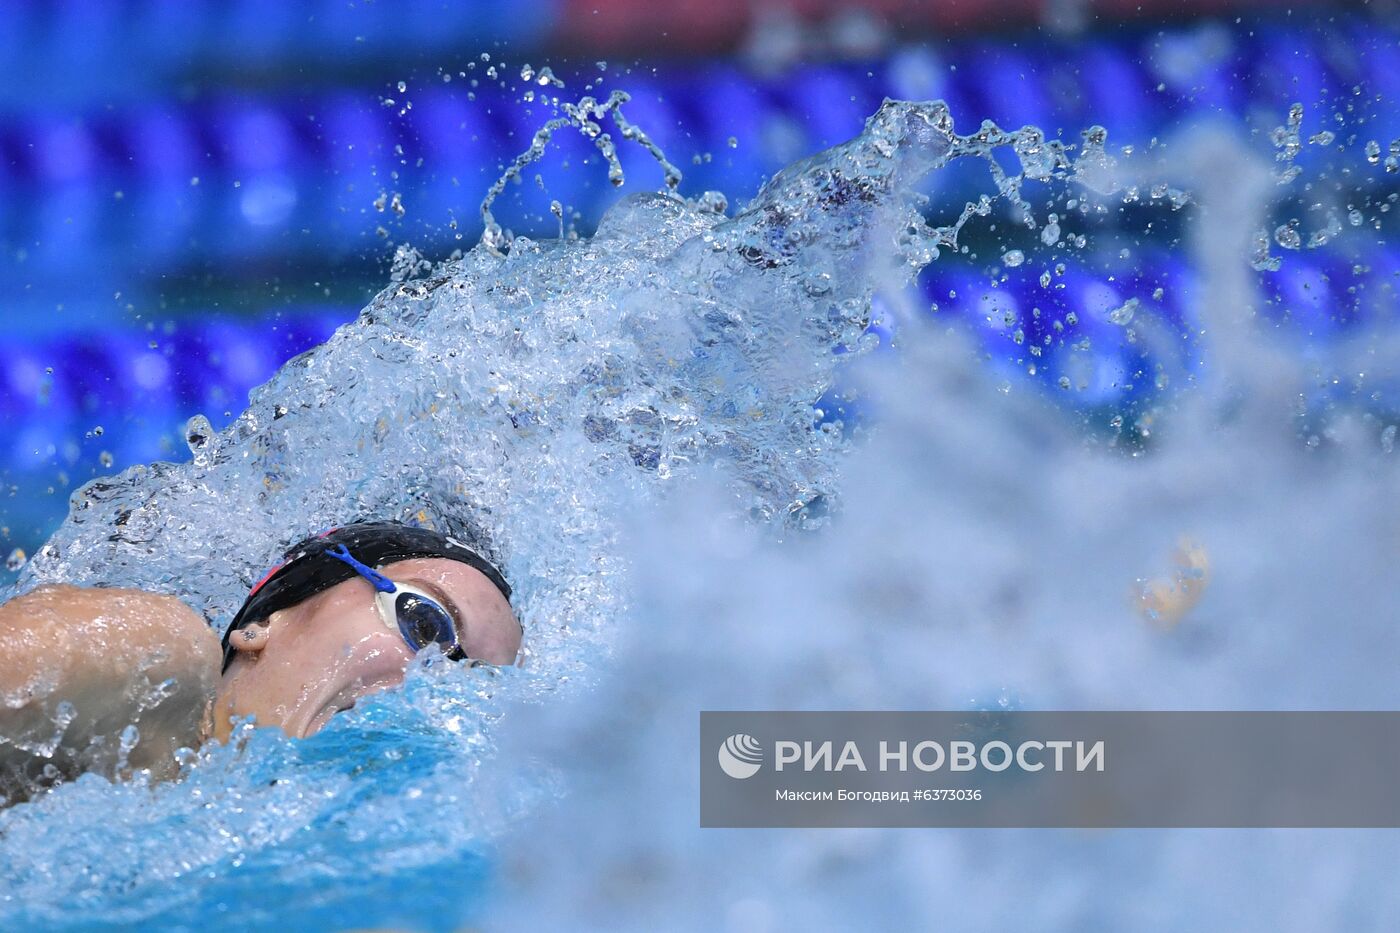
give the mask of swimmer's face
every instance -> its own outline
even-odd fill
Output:
[[[375,588],[359,575],[236,632],[230,640],[237,653],[222,678],[216,703],[215,735],[222,740],[229,736],[232,718],[252,715],[260,726],[279,726],[291,737],[307,736],[321,729],[336,712],[349,708],[361,697],[400,684],[414,652],[398,632],[385,626],[374,605]],[[437,558],[402,560],[379,569],[390,579],[425,590],[456,616],[459,640],[468,657],[499,665],[515,663],[521,643],[521,627],[505,598],[483,574],[462,562]]]

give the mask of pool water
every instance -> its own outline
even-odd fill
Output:
[[[854,141],[790,166],[731,214],[717,195],[637,194],[612,209],[592,237],[561,242],[496,237],[454,262],[413,265],[324,345],[289,362],[225,431],[192,421],[190,463],[133,468],[80,490],[64,525],[24,569],[19,587],[58,580],[176,592],[222,626],[284,543],[353,517],[389,515],[450,527],[499,555],[527,627],[528,660],[520,668],[462,670],[426,656],[402,688],[359,705],[309,741],[253,730],[189,756],[182,781],[151,786],[86,777],[0,815],[0,927],[191,929],[398,927],[780,928],[966,921],[985,928],[1183,923],[1205,911],[1248,927],[1298,928],[1390,907],[1396,842],[1382,833],[1070,833],[700,832],[696,821],[698,710],[718,708],[1320,708],[1392,706],[1399,647],[1389,621],[1398,512],[1390,394],[1396,345],[1381,314],[1323,345],[1258,313],[1263,271],[1294,256],[1287,233],[1261,245],[1257,235],[1292,164],[1287,114],[1278,146],[1220,126],[1124,154],[1097,128],[1063,142],[1032,129],[959,133],[942,104],[887,102]],[[1073,242],[1043,235],[1051,212],[1132,267],[1132,232],[1100,230],[1094,219],[1146,201],[1187,228],[1174,249],[1192,269],[1190,313],[1116,301],[1047,313]],[[1142,611],[1141,586],[1167,576],[1183,537],[1208,557],[1212,580],[1201,602],[1172,617]],[[951,316],[919,290],[979,235],[989,300]],[[963,205],[927,203],[928,177],[968,161],[985,171],[986,198]],[[1147,372],[1098,372],[1092,344],[1113,337],[1142,350]],[[1148,385],[1118,409],[1070,401],[1102,378]],[[1314,246],[1341,254],[1376,233],[1363,223]],[[1035,379],[1049,345],[1089,361]],[[1028,301],[999,301],[1014,270],[1033,273]],[[813,407],[835,387],[847,415]],[[989,339],[1025,349],[986,360]]]

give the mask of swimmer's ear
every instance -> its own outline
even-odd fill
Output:
[[[230,646],[240,653],[251,654],[257,654],[261,652],[268,642],[269,632],[269,625],[267,621],[263,621],[250,624],[231,634],[229,642]]]

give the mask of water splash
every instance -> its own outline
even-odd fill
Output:
[[[1400,907],[1384,873],[1400,846],[1390,831],[1287,834],[1211,830],[1106,834],[870,831],[730,832],[697,828],[696,726],[698,709],[981,709],[1009,683],[1031,709],[1391,709],[1400,650],[1388,608],[1399,595],[1390,567],[1400,515],[1393,426],[1381,419],[1370,385],[1330,397],[1320,435],[1298,431],[1300,397],[1365,359],[1369,379],[1392,390],[1400,376],[1400,351],[1381,321],[1331,345],[1313,340],[1300,352],[1258,312],[1263,297],[1248,262],[1253,233],[1278,191],[1270,164],[1231,135],[1216,131],[1180,140],[1167,171],[1199,204],[1189,232],[1209,378],[1151,413],[1152,444],[1126,455],[1086,442],[1085,431],[1039,394],[1007,388],[956,331],[907,316],[900,356],[861,358],[845,376],[863,385],[880,413],[880,428],[844,462],[841,510],[825,533],[776,544],[747,524],[719,521],[731,482],[724,464],[649,515],[634,515],[623,538],[633,558],[636,613],[610,675],[588,702],[529,715],[526,727],[507,736],[507,754],[558,761],[574,793],[505,845],[503,891],[491,923],[524,930],[563,923],[623,929],[861,925],[933,928],[965,905],[987,930],[1020,925],[1033,901],[1037,925],[1052,929],[1131,925],[1150,915],[1155,926],[1193,928],[1205,917],[1249,916],[1260,928],[1308,926],[1329,916],[1392,916]],[[584,869],[568,863],[582,847],[590,854]]]
[[[957,133],[943,104],[886,102],[857,139],[783,170],[730,219],[720,196],[637,195],[615,206],[588,240],[537,242],[496,231],[465,257],[434,266],[405,250],[394,282],[324,345],[289,362],[223,432],[192,418],[189,463],[135,467],[76,492],[67,522],[23,570],[21,588],[47,581],[126,585],[179,594],[222,626],[285,543],[363,515],[433,523],[493,554],[515,586],[527,630],[528,664],[496,673],[424,663],[401,690],[374,698],[304,743],[256,730],[188,757],[182,783],[112,785],[87,777],[0,816],[0,852],[14,881],[0,899],[5,925],[61,924],[88,909],[123,923],[210,923],[211,903],[250,905],[235,921],[325,922],[348,903],[363,921],[441,927],[474,918],[485,858],[526,812],[546,818],[542,836],[513,836],[500,863],[508,900],[498,924],[585,922],[643,928],[695,898],[705,910],[804,919],[934,916],[927,879],[953,879],[998,905],[1001,888],[960,861],[966,838],[804,837],[799,847],[772,837],[695,839],[688,723],[701,705],[955,707],[1009,683],[1040,704],[1267,703],[1327,616],[1315,601],[1330,573],[1365,581],[1384,555],[1315,547],[1350,521],[1373,541],[1392,516],[1370,505],[1396,481],[1357,453],[1325,481],[1278,422],[1293,415],[1300,370],[1257,341],[1246,263],[1272,173],[1246,165],[1203,199],[1225,219],[1198,246],[1217,381],[1198,405],[1161,412],[1153,458],[1104,453],[1035,396],[1002,388],[958,341],[907,327],[902,365],[877,365],[866,336],[877,301],[914,323],[908,285],[1001,203],[1025,232],[1039,227],[1028,188],[1069,183],[1084,197],[1189,201],[1161,178],[1129,179],[1097,127],[1075,148],[1031,128]],[[1133,607],[1133,581],[1157,576],[1173,541],[1188,529],[1210,555],[1211,590],[1157,642]],[[847,377],[877,403],[885,428],[852,459],[859,434],[816,423],[813,401]],[[491,231],[490,201],[569,124],[601,140],[605,116],[629,139],[616,96],[581,101],[513,163],[482,206]],[[989,189],[935,221],[918,181],[965,157],[987,165]],[[1374,700],[1380,687],[1341,664],[1294,701]],[[1152,901],[1168,911],[1188,883],[1221,884],[1230,872],[1186,842],[1210,869],[1160,886]],[[1020,835],[992,845],[996,863],[1025,867],[1046,844]],[[1301,540],[1285,582],[1260,558],[1281,540]],[[1348,608],[1362,619],[1384,619],[1389,600],[1360,586]],[[1078,852],[1105,876],[1126,845]],[[1237,663],[1276,672],[1229,689]],[[1374,649],[1375,625],[1361,625],[1353,646]],[[1060,244],[1059,210],[1038,229]],[[466,891],[443,892],[443,875],[468,878]],[[1218,168],[1224,155],[1201,146],[1194,158]],[[753,887],[774,866],[787,885]],[[1149,334],[1142,309],[1120,324]],[[655,814],[651,832],[635,832],[636,813]],[[1276,622],[1316,611],[1296,632]],[[1192,623],[1223,592],[1206,625]]]
[[[488,250],[499,252],[507,247],[511,239],[495,220],[490,208],[509,183],[519,178],[524,168],[542,158],[554,133],[562,128],[571,126],[593,143],[607,163],[609,183],[618,188],[624,183],[625,176],[610,135],[601,128],[600,121],[610,116],[624,140],[633,141],[642,146],[661,165],[667,190],[676,192],[682,180],[682,174],[643,130],[628,120],[622,112],[621,105],[629,101],[631,96],[623,91],[615,91],[602,103],[592,96],[584,96],[577,104],[563,103],[565,115],[549,121],[535,133],[529,148],[518,156],[491,187],[483,200],[480,210],[484,228],[481,242]],[[540,83],[548,83],[553,77],[546,67],[540,73]],[[528,81],[535,73],[527,64],[522,72],[522,79]]]
[[[183,783],[133,791],[85,778],[0,818],[6,856],[25,891],[52,884],[54,857],[77,858],[95,820],[120,837],[124,863],[139,867],[157,858],[150,826],[208,838],[187,852],[188,871],[207,891],[232,858],[237,878],[308,843],[278,821],[313,827],[311,845],[324,846],[328,826],[364,826],[347,808],[351,799],[396,799],[393,789],[361,787],[335,770],[359,771],[367,722],[388,730],[384,744],[412,741],[421,705],[440,734],[442,762],[413,777],[439,815],[467,785],[496,788],[521,766],[492,759],[493,723],[464,706],[494,708],[498,689],[514,703],[557,702],[594,682],[630,606],[627,565],[616,538],[623,516],[651,510],[681,480],[718,461],[733,471],[728,510],[766,526],[777,539],[820,524],[837,495],[845,433],[815,424],[813,405],[843,367],[863,355],[875,291],[903,287],[1000,196],[1018,201],[1026,175],[1002,170],[991,150],[1011,145],[1040,179],[1074,170],[1062,147],[1031,130],[1008,134],[989,124],[961,137],[944,105],[888,102],[854,141],[784,170],[730,220],[715,192],[687,201],[669,192],[631,196],[608,213],[590,240],[543,242],[490,236],[463,258],[434,266],[407,252],[395,263],[397,280],[321,347],[297,357],[251,395],[249,408],[221,432],[199,415],[188,424],[189,463],[137,466],[75,492],[67,521],[22,571],[20,589],[50,581],[131,586],[179,595],[222,627],[285,543],[361,516],[402,518],[443,527],[495,556],[515,586],[527,632],[528,664],[500,680],[429,678],[423,687],[386,695],[315,740],[288,745],[258,733],[237,747],[201,751]],[[945,226],[926,222],[915,186],[921,177],[964,155],[986,160],[996,186]],[[474,819],[428,831],[397,818],[364,843],[383,854],[426,846],[424,859],[454,860],[482,850],[492,832]],[[482,210],[562,126],[571,125],[594,137],[615,169],[617,159],[598,121],[610,116],[624,138],[652,145],[620,112],[621,93],[600,104],[588,98],[545,127],[489,194]],[[125,902],[129,872],[101,859],[101,875],[45,896],[63,904],[83,890],[149,914],[180,909],[154,896],[157,872]],[[73,842],[54,853],[25,851],[25,841],[59,820]],[[496,790],[467,791],[486,813],[509,809]],[[307,759],[326,761],[330,774],[297,774]],[[280,782],[287,776],[303,791],[290,801]],[[668,167],[667,188],[679,185],[679,173]],[[292,876],[283,891],[306,890]],[[262,787],[270,768],[278,786]]]

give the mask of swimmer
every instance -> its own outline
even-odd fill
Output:
[[[26,798],[31,790],[91,770],[117,777],[120,770],[149,769],[155,778],[169,778],[177,772],[176,752],[212,738],[225,741],[238,721],[250,717],[259,726],[278,727],[291,737],[309,736],[362,697],[400,684],[411,659],[432,644],[450,660],[508,666],[518,659],[523,630],[510,604],[511,589],[499,571],[481,555],[447,535],[401,524],[367,522],[344,526],[297,544],[254,586],[220,641],[201,616],[174,597],[127,589],[46,585],[0,605],[0,798],[0,806]]]

